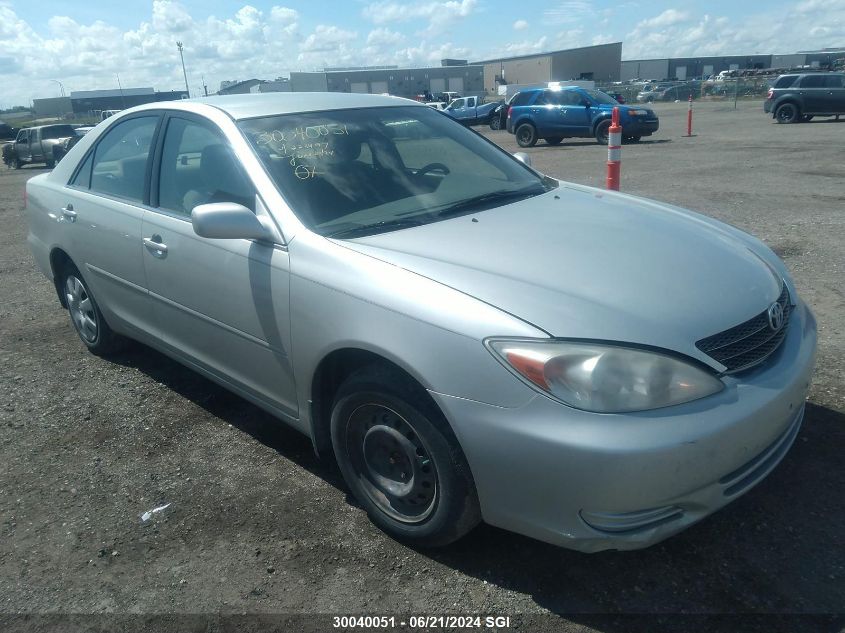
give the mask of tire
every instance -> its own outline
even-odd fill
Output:
[[[447,545],[462,537],[480,522],[480,511],[474,483],[468,465],[453,433],[443,417],[420,387],[410,379],[397,377],[397,370],[372,364],[356,372],[344,381],[336,394],[331,414],[331,433],[333,449],[342,474],[353,495],[367,512],[372,522],[395,539],[414,545],[433,547]]]
[[[496,115],[491,118],[490,123],[490,128],[493,130],[500,130],[501,128],[501,119],[499,115]]]
[[[526,148],[535,146],[538,139],[536,129],[532,123],[522,123],[516,128],[515,133],[517,142],[520,147]]]
[[[563,138],[564,137],[547,137],[545,140],[547,144],[552,145],[558,145],[562,142]]]
[[[73,264],[67,263],[60,274],[60,286],[74,329],[89,351],[97,355],[105,356],[125,349],[128,340],[113,332],[103,316],[98,305],[81,274]]]
[[[800,114],[798,107],[792,103],[784,103],[777,107],[775,111],[775,118],[778,123],[785,124],[795,123],[799,120]]]
[[[20,159],[16,157],[14,160],[14,168],[17,169],[21,169],[24,163]]]
[[[607,145],[608,139],[609,129],[611,125],[611,120],[606,119],[597,123],[595,130],[595,137],[597,142],[602,145]]]

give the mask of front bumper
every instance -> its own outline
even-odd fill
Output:
[[[632,118],[629,118],[628,120],[622,123],[622,132],[623,136],[647,136],[652,134],[659,129],[659,121],[657,118],[640,120]]]
[[[782,459],[798,432],[815,360],[816,322],[810,310],[799,301],[782,345],[761,367],[736,377],[725,377],[726,388],[718,394],[690,403],[652,411],[621,415],[596,414],[572,409],[539,394],[520,408],[502,408],[438,393],[432,394],[453,426],[466,455],[476,483],[484,519],[488,523],[558,545],[587,552],[644,548],[678,532],[732,501],[763,479]]]

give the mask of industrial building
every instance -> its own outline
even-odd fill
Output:
[[[621,81],[640,79],[662,80],[667,79],[685,80],[719,73],[723,71],[753,69],[810,67],[815,68],[830,68],[838,58],[845,56],[845,50],[837,49],[808,51],[791,54],[766,54],[695,57],[627,60],[621,62]]]
[[[336,70],[325,70],[321,72],[291,72],[290,77],[291,90],[295,92],[336,92],[381,94],[386,93],[397,96],[408,97],[429,92],[435,94],[446,91],[453,91],[465,95],[480,95],[484,94],[483,66],[467,64],[465,60],[443,60],[440,67],[408,68],[375,68]]]
[[[488,94],[498,94],[498,86],[509,84],[536,84],[554,81],[581,80],[593,80],[599,83],[606,83],[620,80],[620,71],[622,47],[621,41],[606,44],[527,55],[489,59],[473,63],[483,66],[483,89]]]
[[[38,99],[33,99],[33,109],[36,117],[60,117],[70,114],[81,116],[89,116],[104,110],[119,110],[147,103],[187,98],[187,93],[183,91],[157,91],[151,88],[133,88],[102,90],[76,91],[71,92],[69,97],[61,97]]]

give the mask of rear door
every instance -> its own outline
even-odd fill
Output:
[[[143,112],[117,122],[105,132],[75,171],[65,190],[66,195],[61,208],[54,211],[63,226],[71,257],[87,281],[111,325],[118,321],[131,328],[151,333],[155,331],[148,299],[142,253],[141,225],[146,205],[149,199],[149,176],[151,164],[151,150],[161,118],[159,113]]]
[[[826,85],[826,77],[821,74],[813,74],[802,77],[799,84],[799,93],[802,97],[803,103],[803,113],[807,114],[822,113],[827,111],[828,103],[829,91]]]
[[[162,339],[176,354],[292,418],[299,417],[290,361],[289,297],[290,271],[287,248],[277,244],[245,239],[211,239],[198,236],[193,229],[190,212],[196,205],[215,202],[235,202],[256,211],[264,211],[254,186],[241,167],[222,131],[206,118],[176,112],[166,118],[153,177],[153,200],[143,222],[144,262],[153,310],[162,330]]]

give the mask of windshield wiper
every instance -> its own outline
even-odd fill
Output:
[[[488,193],[473,197],[453,204],[440,211],[435,214],[439,217],[446,217],[462,213],[470,212],[491,207],[498,203],[501,204],[508,202],[512,202],[544,193],[548,190],[544,187],[540,186],[531,186],[526,188],[515,190],[505,190]]]
[[[330,238],[363,236],[404,228],[423,225],[424,223],[419,220],[413,219],[395,219],[391,220],[386,220],[371,224],[360,225],[338,230],[324,235]]]

